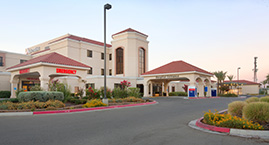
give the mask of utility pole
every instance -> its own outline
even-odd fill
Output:
[[[257,65],[257,58],[259,57],[254,57],[254,70],[253,68],[254,74],[254,82],[258,83],[257,82],[257,70],[258,72]]]

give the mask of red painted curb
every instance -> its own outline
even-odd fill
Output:
[[[189,99],[206,99],[217,98],[221,98],[219,97],[189,97]]]
[[[86,111],[104,110],[109,109],[120,108],[127,107],[140,106],[154,104],[158,102],[154,101],[152,102],[143,103],[135,104],[122,105],[112,106],[102,107],[86,108],[77,109],[63,110],[47,111],[39,111],[33,112],[33,115],[50,114],[63,113],[81,112]]]
[[[214,131],[225,133],[230,133],[230,128],[218,127],[202,123],[201,121],[203,118],[203,117],[199,119],[196,121],[196,126],[200,127],[201,128],[209,130]]]

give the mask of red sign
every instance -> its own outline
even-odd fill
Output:
[[[76,70],[65,69],[57,68],[56,69],[56,73],[60,73],[69,74],[76,74]]]
[[[30,68],[26,68],[28,69],[23,69],[19,71],[20,74],[27,73],[31,72],[30,71]]]

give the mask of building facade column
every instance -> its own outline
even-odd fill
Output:
[[[82,97],[86,95],[86,88],[85,81],[83,79],[79,78],[78,81],[79,86],[79,90],[82,89],[83,90],[83,94]]]
[[[168,86],[169,82],[165,82],[164,85],[164,89],[167,97],[168,95],[169,97]]]
[[[11,84],[11,94],[10,98],[16,98],[16,91],[21,88],[18,88],[19,79],[15,77],[13,78],[12,78],[10,82]]]
[[[50,77],[46,76],[40,76],[39,78],[40,82],[40,86],[44,91],[48,91],[49,90],[49,86],[47,85],[49,85]]]

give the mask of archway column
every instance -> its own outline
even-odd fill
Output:
[[[164,82],[164,89],[167,97],[168,95],[169,97],[168,90],[168,86],[169,82]]]
[[[19,79],[16,77],[13,78],[12,76],[10,83],[11,83],[11,94],[10,98],[16,98],[16,92],[19,88],[18,89]]]
[[[48,87],[50,79],[50,77],[46,76],[42,75],[44,76],[40,76],[39,78],[40,82],[40,86],[44,91],[48,91],[49,87]]]

